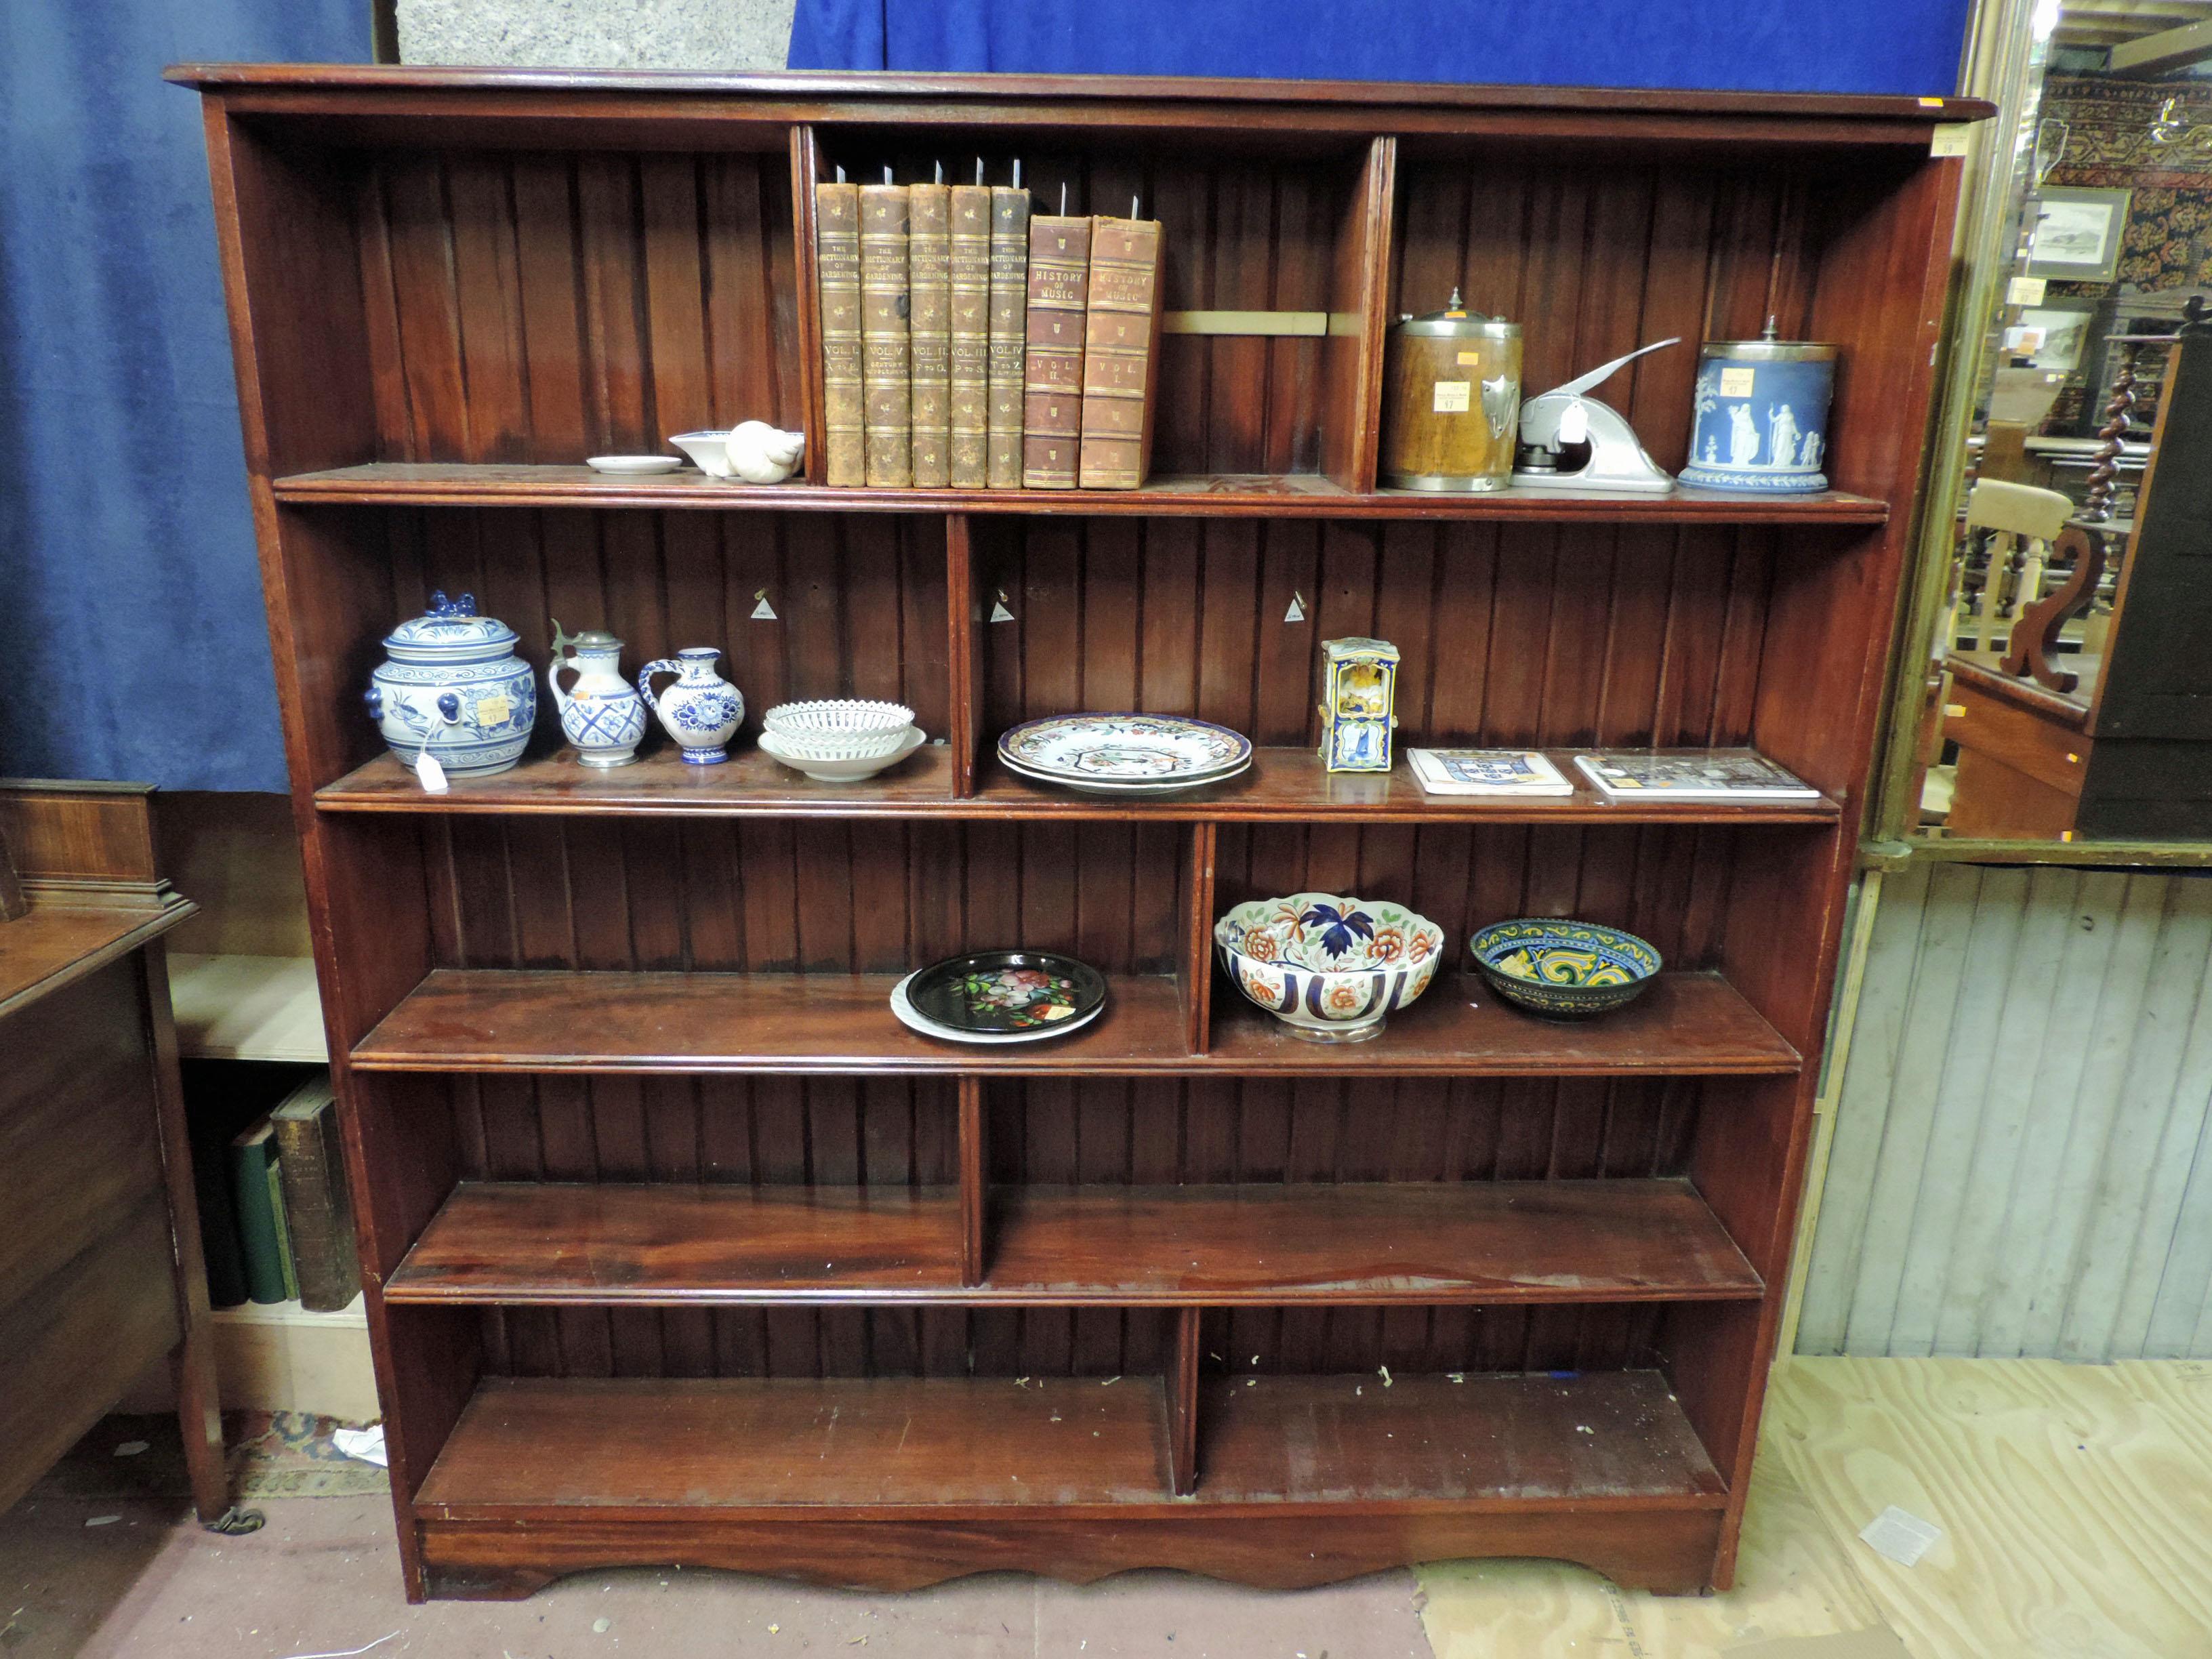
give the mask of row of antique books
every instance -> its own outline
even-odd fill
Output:
[[[824,482],[834,486],[976,489],[1136,489],[1148,470],[1160,304],[1160,225],[1157,221],[1031,213],[1030,192],[1018,186],[823,183],[816,185],[817,246],[825,390]]]

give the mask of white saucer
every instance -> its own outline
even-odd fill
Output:
[[[678,470],[683,464],[678,458],[659,455],[608,455],[587,458],[586,465],[597,471],[611,475],[638,476],[665,473]]]
[[[832,782],[853,781],[865,779],[902,761],[927,742],[926,734],[916,726],[908,726],[899,747],[886,755],[855,759],[820,760],[795,758],[786,754],[775,735],[763,731],[758,740],[761,749],[785,766],[790,767],[817,781]]]
[[[1076,1030],[1094,1021],[1104,1011],[1105,1004],[1073,1019],[1021,1033],[975,1033],[945,1027],[927,1018],[914,1007],[907,994],[908,985],[922,969],[916,969],[901,980],[889,996],[891,1011],[901,1024],[922,1035],[948,1042],[981,1045],[1018,1043],[1044,1040]]]

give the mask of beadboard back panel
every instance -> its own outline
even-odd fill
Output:
[[[770,153],[670,154],[372,150],[357,155],[356,210],[379,459],[395,461],[576,462],[592,453],[668,453],[668,434],[757,418],[798,428],[803,410],[789,155],[781,144]]]
[[[1400,647],[1397,743],[1733,745],[1751,740],[1763,657],[1764,617],[1779,553],[1777,533],[1756,528],[1545,527],[1464,522],[1387,524],[1289,520],[986,520],[969,521],[979,582],[1013,615],[985,629],[983,708],[987,729],[1080,708],[1133,708],[1216,720],[1267,745],[1317,742],[1318,642],[1346,635],[1384,637]]]
[[[1813,299],[1826,243],[1895,186],[1895,163],[1875,157],[1840,170],[1832,156],[1755,170],[1675,156],[1642,165],[1618,157],[1602,169],[1506,161],[1448,143],[1406,143],[1398,161],[1400,215],[1393,246],[1392,314],[1437,310],[1457,285],[1468,308],[1526,324],[1522,382],[1527,395],[1544,392],[1641,346],[1680,340],[1622,370],[1592,395],[1628,415],[1639,439],[1662,466],[1676,471],[1686,459],[1699,343],[1705,340],[1756,338],[1771,315],[1782,339],[1815,339]]]
[[[1181,957],[1176,906],[1190,832],[1183,825],[1097,823],[1069,824],[793,820],[539,819],[452,817],[425,826],[424,847],[437,963],[447,967],[896,973],[961,951],[1018,945],[1068,951],[1108,973],[1173,973]]]
[[[1723,827],[1225,824],[1218,830],[1217,908],[1305,891],[1391,897],[1443,927],[1448,956],[1463,961],[1466,939],[1489,923],[1526,915],[1569,915],[1626,928],[1650,941],[1672,969],[1717,966],[1725,908],[1734,873],[1747,854],[1740,831]]]
[[[1128,216],[1131,207],[1163,223],[1163,309],[1354,313],[1359,295],[1344,291],[1339,268],[1364,252],[1363,204],[1371,149],[1367,140],[1336,134],[1286,153],[1280,142],[1256,150],[1213,134],[1196,141],[1117,131],[1079,143],[1072,134],[1037,133],[1011,145],[1004,134],[948,133],[940,149],[917,149],[915,132],[826,128],[817,130],[825,164],[845,163],[848,179],[872,183],[891,163],[900,181],[930,179],[940,161],[947,183],[971,183],[979,158],[988,182],[1006,184],[1018,159],[1036,213]],[[1324,428],[1349,418],[1350,410],[1328,405],[1326,336],[1213,336],[1166,334],[1161,337],[1152,469],[1154,473],[1313,473],[1324,471]]]

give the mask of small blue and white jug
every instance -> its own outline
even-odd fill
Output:
[[[520,759],[533,728],[537,709],[535,672],[514,653],[515,632],[495,619],[477,616],[471,593],[452,601],[438,591],[427,614],[401,623],[383,642],[388,659],[374,671],[365,702],[395,757],[413,769],[426,748],[449,775],[481,776],[508,769]]]
[[[586,767],[611,768],[631,763],[647,728],[647,706],[619,669],[619,657],[623,642],[610,633],[593,629],[574,636],[565,635],[555,620],[552,654],[546,678],[566,738],[576,750],[579,763]],[[575,674],[572,687],[564,692],[558,678],[564,667]]]
[[[720,652],[712,647],[680,649],[675,658],[648,662],[640,672],[636,682],[641,695],[657,709],[662,725],[681,747],[683,761],[695,764],[715,764],[727,760],[726,744],[743,720],[744,704],[739,691],[714,672]],[[656,675],[665,673],[679,675],[677,682],[655,698],[650,683]]]

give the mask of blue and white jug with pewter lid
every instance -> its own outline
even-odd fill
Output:
[[[633,762],[647,726],[647,705],[619,669],[619,656],[624,642],[609,632],[592,630],[574,635],[565,634],[555,618],[552,658],[545,675],[565,736],[576,750],[580,765],[608,769]],[[574,672],[573,684],[564,691],[559,678],[564,668]]]
[[[366,705],[395,756],[412,769],[427,749],[449,775],[479,776],[507,770],[519,760],[533,729],[537,708],[535,673],[514,652],[517,634],[501,622],[477,615],[471,593],[450,601],[438,591],[426,615],[402,623],[383,642],[388,659],[373,672]]]

